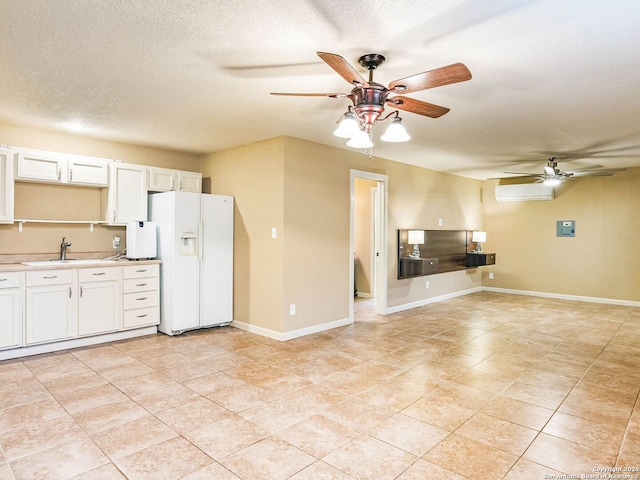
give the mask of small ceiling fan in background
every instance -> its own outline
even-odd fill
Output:
[[[387,87],[373,81],[373,72],[386,60],[383,55],[374,53],[361,56],[357,62],[369,72],[369,79],[365,80],[356,69],[349,64],[342,56],[333,53],[317,52],[318,56],[350,84],[354,87],[350,93],[272,93],[272,95],[301,96],[324,96],[332,98],[349,98],[352,104],[339,120],[340,124],[334,133],[337,136],[350,139],[347,145],[358,148],[369,148],[373,146],[371,139],[371,130],[373,125],[394,115],[393,121],[381,139],[385,141],[398,142],[411,139],[402,126],[397,110],[382,117],[385,105],[401,110],[433,118],[437,118],[449,112],[449,108],[397,94],[404,94],[470,80],[473,76],[463,63],[457,63],[392,81]]]
[[[513,172],[503,172],[504,174],[517,175],[516,177],[505,177],[508,179],[521,179],[530,178],[537,179],[535,183],[542,182],[546,185],[554,186],[566,179],[585,176],[611,176],[618,172],[625,171],[627,168],[605,168],[601,165],[594,165],[576,169],[571,172],[566,172],[559,169],[556,157],[550,157],[547,163],[544,167],[543,173],[535,174],[536,173]],[[506,178],[492,178],[501,180]]]

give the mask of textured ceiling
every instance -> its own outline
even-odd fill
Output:
[[[323,97],[275,97],[270,92],[349,92],[352,87],[316,56],[316,51],[338,53],[356,67],[358,56],[376,51],[388,59],[375,73],[375,81],[382,83],[456,62],[464,62],[473,74],[471,81],[410,94],[415,98],[452,108],[450,112],[437,120],[403,112],[402,118],[413,140],[403,144],[386,144],[378,139],[386,125],[374,127],[374,155],[482,180],[512,170],[541,172],[548,156],[557,156],[564,171],[596,164],[608,167],[640,166],[640,3],[635,0],[295,0],[131,0],[5,0],[0,3],[0,122],[63,131],[74,121],[84,125],[81,135],[204,154],[281,135],[288,135],[345,149],[344,141],[331,135],[336,121],[350,102]]]

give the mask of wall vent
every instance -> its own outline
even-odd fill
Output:
[[[545,185],[542,183],[531,183],[528,184],[497,185],[495,188],[495,197],[498,202],[528,201],[539,200],[553,200],[554,196],[554,192],[553,187]]]

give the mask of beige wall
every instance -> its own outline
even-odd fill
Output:
[[[328,322],[349,318],[349,264],[352,260],[350,246],[350,185],[349,162],[350,153],[330,147],[293,138],[285,137],[285,212],[284,287],[283,308],[285,312],[285,332]],[[289,316],[289,304],[296,304],[296,316]]]
[[[640,301],[640,256],[637,252],[640,236],[640,223],[637,219],[640,202],[640,167],[608,177],[585,177],[565,182],[556,189],[556,198],[551,201],[538,201],[499,203],[494,200],[494,181],[484,182],[483,193],[487,239],[483,250],[497,253],[497,264],[486,270],[494,272],[494,280],[484,279],[484,285],[492,287],[631,301]],[[576,220],[576,234],[574,238],[556,238],[556,224],[557,220]]]
[[[117,159],[125,162],[200,172],[200,160],[197,155],[93,139],[79,135],[64,134],[0,123],[0,144],[28,148]],[[87,225],[26,223],[21,233],[18,229],[18,223],[8,225],[0,225],[0,254],[58,254],[62,236],[73,243],[68,252],[70,257],[75,253],[100,252],[115,252],[112,248],[113,236],[121,236],[123,248],[125,241],[125,227],[109,227],[97,224],[92,233]],[[100,220],[100,189],[16,182],[15,195],[15,218],[70,220]]]
[[[389,177],[388,210],[389,214],[388,227],[388,244],[389,254],[387,307],[419,303],[423,300],[466,290],[481,286],[482,269],[471,269],[401,280],[397,280],[397,229],[423,229],[466,230],[483,228],[482,185],[480,181],[469,179],[395,162],[388,162],[386,172]],[[443,225],[439,227],[439,219],[443,220]],[[428,279],[429,289],[425,288]]]
[[[439,173],[378,158],[371,159],[357,151],[353,152],[288,137],[283,137],[209,155],[203,159],[203,174],[212,178],[212,192],[230,194],[236,196],[235,318],[245,323],[282,333],[348,319],[350,303],[349,268],[353,257],[350,251],[350,170],[354,169],[389,175],[388,196],[388,306],[397,306],[481,285],[479,269],[431,276],[431,289],[424,289],[424,278],[397,280],[397,228],[437,228],[438,218],[442,218],[446,229],[480,228],[482,224],[481,182]],[[271,226],[278,226],[283,235],[274,241],[270,236]],[[290,304],[296,304],[296,315],[289,316]]]
[[[252,325],[279,332],[283,331],[283,289],[284,209],[284,138],[277,138],[209,155],[203,160],[203,175],[211,178],[211,193],[233,195],[235,199],[234,249],[234,319]],[[271,238],[272,228],[276,228],[277,239]]]

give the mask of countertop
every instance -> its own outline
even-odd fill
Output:
[[[112,259],[96,258],[82,258],[74,259],[70,258],[66,263],[54,260],[29,259],[14,263],[0,263],[0,272],[19,271],[49,270],[56,269],[90,268],[101,267],[137,265],[143,265],[158,264],[162,262],[158,259],[146,260]],[[26,265],[21,262],[34,262],[35,260],[39,265]]]

